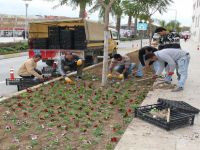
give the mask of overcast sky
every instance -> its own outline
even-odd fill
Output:
[[[174,2],[169,8],[168,12],[161,15],[159,14],[154,15],[153,18],[161,19],[167,21],[174,20],[177,12],[177,21],[181,23],[181,25],[191,26],[192,18],[193,9],[192,11],[193,0],[174,0]],[[73,9],[71,8],[73,7],[68,6],[64,6],[54,9],[51,8],[57,4],[56,2],[47,2],[44,0],[32,0],[29,5],[28,12],[29,15],[54,15],[59,16],[59,15],[63,16],[72,17],[78,17],[79,12],[79,8]],[[0,14],[8,14],[25,15],[25,4],[23,0],[0,0]],[[99,14],[95,13],[93,14],[89,14],[90,19],[94,20],[98,20],[98,15]],[[127,17],[122,18],[122,23],[126,23],[127,21]],[[114,22],[114,19],[112,19],[112,22]],[[59,0],[56,1],[59,2]]]

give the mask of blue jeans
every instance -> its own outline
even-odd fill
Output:
[[[141,63],[138,64],[138,69],[136,73],[136,76],[141,77],[143,76],[143,67]],[[154,61],[153,66],[154,72],[156,72],[159,68],[159,62],[158,61]],[[145,59],[145,54],[143,57],[144,61]]]
[[[129,67],[127,72],[125,72],[125,75],[124,73],[125,78],[132,73],[132,72],[136,65],[135,63],[131,63]],[[113,70],[117,72],[122,73],[125,67],[125,65],[118,65],[114,67]]]
[[[180,80],[178,82],[178,87],[182,87],[183,88],[188,75],[188,69],[190,58],[189,54],[187,55],[186,55],[182,57],[178,60],[177,59],[178,71],[180,75]]]

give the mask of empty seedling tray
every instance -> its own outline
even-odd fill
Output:
[[[177,110],[178,111],[186,113],[190,113],[197,114],[199,113],[199,109],[198,109],[183,101],[178,101],[170,100],[159,98],[157,102],[162,105],[166,107],[169,107]]]
[[[164,106],[161,104],[155,104],[151,105],[143,106],[137,108],[135,112],[135,116],[141,119],[157,126],[163,128],[167,130],[170,130],[186,126],[191,125],[193,125],[195,116],[194,114],[180,112],[175,110],[176,109],[170,109],[170,118],[168,123],[166,119],[165,119],[157,117],[154,117],[151,113],[150,114],[151,110],[155,109],[159,111],[169,108],[169,107]]]

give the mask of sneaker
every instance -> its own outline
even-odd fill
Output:
[[[177,87],[173,89],[172,92],[178,92],[183,90],[183,87]]]

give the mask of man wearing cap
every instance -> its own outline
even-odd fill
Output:
[[[63,76],[66,76],[67,73],[73,71],[77,71],[77,77],[80,78],[82,77],[82,72],[83,66],[82,61],[79,57],[79,56],[76,55],[71,53],[72,52],[65,52],[63,56],[60,57],[58,65],[58,69],[59,73]]]
[[[168,63],[169,71],[167,72],[168,76],[172,76],[177,64],[178,71],[180,75],[180,79],[179,79],[177,88],[173,89],[172,92],[177,92],[183,90],[186,79],[187,79],[189,62],[190,60],[190,56],[188,52],[179,49],[167,48],[169,49],[164,49],[160,51],[155,51],[157,52],[151,53],[146,55],[146,59],[151,59],[149,60],[154,61],[158,60],[159,64],[159,68],[155,75],[154,74],[154,78],[157,78],[163,71],[165,67],[165,62],[167,62]]]

